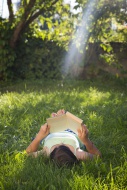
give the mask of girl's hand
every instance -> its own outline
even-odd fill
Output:
[[[84,143],[88,140],[88,130],[85,124],[82,124],[81,128],[82,126],[82,128],[77,130],[78,132],[78,136],[80,140]]]
[[[63,109],[60,110],[59,109],[57,113],[54,113],[54,111],[51,115],[51,117],[56,117],[60,115],[65,114],[65,110]]]
[[[51,117],[56,117],[57,115],[58,114],[53,112],[51,115]]]
[[[37,135],[38,140],[41,140],[47,136],[50,132],[50,126],[46,125],[48,124],[46,123],[43,125],[42,125]]]
[[[65,114],[65,110],[63,109],[59,110],[58,109],[57,115],[60,115]]]

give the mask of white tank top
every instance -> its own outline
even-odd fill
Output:
[[[63,132],[53,133],[48,135],[44,140],[44,147],[48,147],[49,151],[50,154],[51,152],[51,148],[55,145],[60,144],[64,144],[71,145],[74,149],[74,153],[76,156],[76,149],[80,147],[79,142],[75,136],[71,133],[65,131]]]

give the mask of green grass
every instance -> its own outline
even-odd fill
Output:
[[[12,83],[5,83],[1,84],[0,105],[0,161],[1,165],[0,172],[0,189],[9,190],[67,190],[116,190],[120,190],[127,189],[127,107],[127,83],[121,82],[117,80],[106,80],[100,81],[99,80],[93,81],[78,81],[74,80],[68,81],[43,81],[39,80],[35,81],[24,81]],[[91,139],[102,153],[102,159],[92,161],[80,164],[71,168],[58,168],[48,159],[43,157],[39,157],[35,159],[26,156],[24,151],[25,149],[39,130],[41,124],[45,123],[46,118],[50,116],[51,112],[56,111],[61,108],[67,110],[82,118],[87,125],[89,130],[89,135]]]

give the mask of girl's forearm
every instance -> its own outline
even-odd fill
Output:
[[[94,142],[91,142],[89,138],[83,142],[86,147],[87,151],[92,154],[96,155],[101,156],[101,153],[100,152],[93,143]]]
[[[46,137],[49,133],[48,131],[48,133],[44,132],[44,129],[42,128],[47,127],[47,124],[43,124],[45,125],[41,126],[41,128],[39,132],[38,133],[35,138],[27,148],[26,151],[27,153],[31,153],[37,151],[39,145],[42,139]]]
[[[36,136],[36,137],[27,148],[26,151],[28,154],[32,152],[38,151],[37,150],[41,140]]]

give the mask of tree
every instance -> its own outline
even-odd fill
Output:
[[[8,7],[9,13],[9,19],[0,19],[0,78],[6,77],[11,74],[9,68],[15,65],[15,61],[18,55],[16,51],[18,46],[22,47],[22,43],[26,44],[30,36],[43,39],[47,38],[49,41],[54,40],[58,43],[63,43],[67,46],[70,41],[74,36],[74,26],[76,22],[80,29],[81,25],[84,25],[87,32],[87,38],[79,41],[78,45],[82,46],[81,44],[92,42],[96,42],[101,41],[103,44],[103,48],[111,53],[112,49],[107,43],[112,39],[111,19],[114,18],[120,23],[126,20],[126,16],[127,0],[92,0],[75,0],[79,3],[75,6],[75,10],[80,7],[82,8],[80,12],[76,14],[71,13],[69,5],[63,3],[63,0],[22,0],[18,9],[15,14],[13,8],[12,0],[7,0]],[[79,24],[78,18],[79,14],[83,14],[87,11],[89,7],[89,3],[94,4],[94,8],[83,20],[81,24]],[[40,26],[44,24],[45,22],[49,30],[42,30]],[[56,19],[54,19],[54,15],[59,15],[59,21]],[[125,39],[127,42],[126,34],[125,32]],[[87,22],[88,19],[92,22]],[[9,72],[6,71],[9,70]]]
[[[64,6],[63,5],[61,0],[41,1],[43,0],[32,0],[26,1],[28,0],[22,0],[21,2],[21,6],[19,7],[18,14],[14,15],[12,0],[7,0],[8,7],[9,13],[9,23],[11,28],[12,26],[13,30],[10,40],[10,46],[14,49],[19,38],[22,34],[23,32],[27,30],[30,24],[41,15],[46,15],[50,12],[52,15],[56,13],[55,12],[60,6]]]
[[[84,65],[82,64],[88,65],[91,64],[91,56],[94,51],[98,55],[97,59],[101,62],[106,62],[120,69],[121,65],[120,63],[119,65],[119,61],[116,53],[115,53],[111,42],[118,42],[125,43],[127,42],[127,30],[123,25],[123,21],[126,21],[127,11],[126,13],[127,7],[127,1],[125,0],[111,0],[113,1],[107,0],[77,0],[82,8],[81,16],[82,18],[82,23],[78,22],[77,30],[77,34],[75,42],[80,51],[82,51],[83,52],[82,57],[80,54],[79,56],[75,53],[73,53],[74,57],[74,60],[72,61],[72,57],[69,58],[69,63],[71,59],[73,65],[75,61],[75,57],[78,57],[79,64]],[[114,32],[112,29],[112,22],[113,18],[116,22],[118,30]],[[77,47],[76,49],[75,46],[71,48],[76,52],[77,52]],[[100,50],[99,44],[102,48],[103,48],[104,52]],[[92,43],[92,46],[89,46],[90,43]],[[88,49],[87,53],[86,54],[86,49]],[[124,28],[121,31],[120,28]],[[124,48],[126,48],[126,44],[125,44]],[[94,60],[92,64],[95,64]],[[102,58],[100,61],[100,57]],[[81,63],[82,60],[83,64]]]
[[[82,11],[81,13],[83,18],[84,13],[89,12],[86,18],[84,18],[84,25],[85,23],[87,24],[86,27],[89,32],[89,38],[93,37],[92,38],[92,40],[97,41],[103,41],[103,36],[105,40],[105,33],[108,35],[111,35],[111,33],[110,33],[112,29],[111,24],[112,26],[112,17],[113,19],[114,17],[117,22],[117,24],[123,25],[123,21],[126,21],[127,13],[127,0],[115,0],[109,1],[111,0],[96,0],[90,1],[92,0],[86,0],[84,4],[84,0],[77,0],[78,3],[79,1],[81,8],[82,6]],[[88,9],[90,9],[89,5],[90,3],[93,7],[92,11],[88,11]],[[91,22],[87,22],[87,20],[91,20]]]
[[[69,33],[72,33],[73,29],[72,24],[73,26],[73,22],[71,18],[70,8],[68,4],[64,4],[62,0],[22,0],[20,1],[20,5],[16,13],[14,13],[12,0],[7,0],[7,2],[9,13],[9,18],[7,19],[0,18],[0,78],[7,78],[7,75],[14,75],[12,74],[14,73],[10,74],[10,67],[11,69],[13,65],[14,67],[16,57],[18,56],[16,50],[17,52],[17,47],[23,43],[26,44],[26,41],[31,37],[29,36],[43,39],[46,38],[49,40],[57,39],[58,37],[63,38],[63,41],[67,41],[70,36]],[[40,25],[44,25],[42,24],[46,23],[48,27],[48,30],[41,30],[41,29]],[[54,20],[54,14],[58,14],[60,18],[60,22],[59,24],[57,19]],[[62,30],[62,34],[61,36],[61,32]]]

